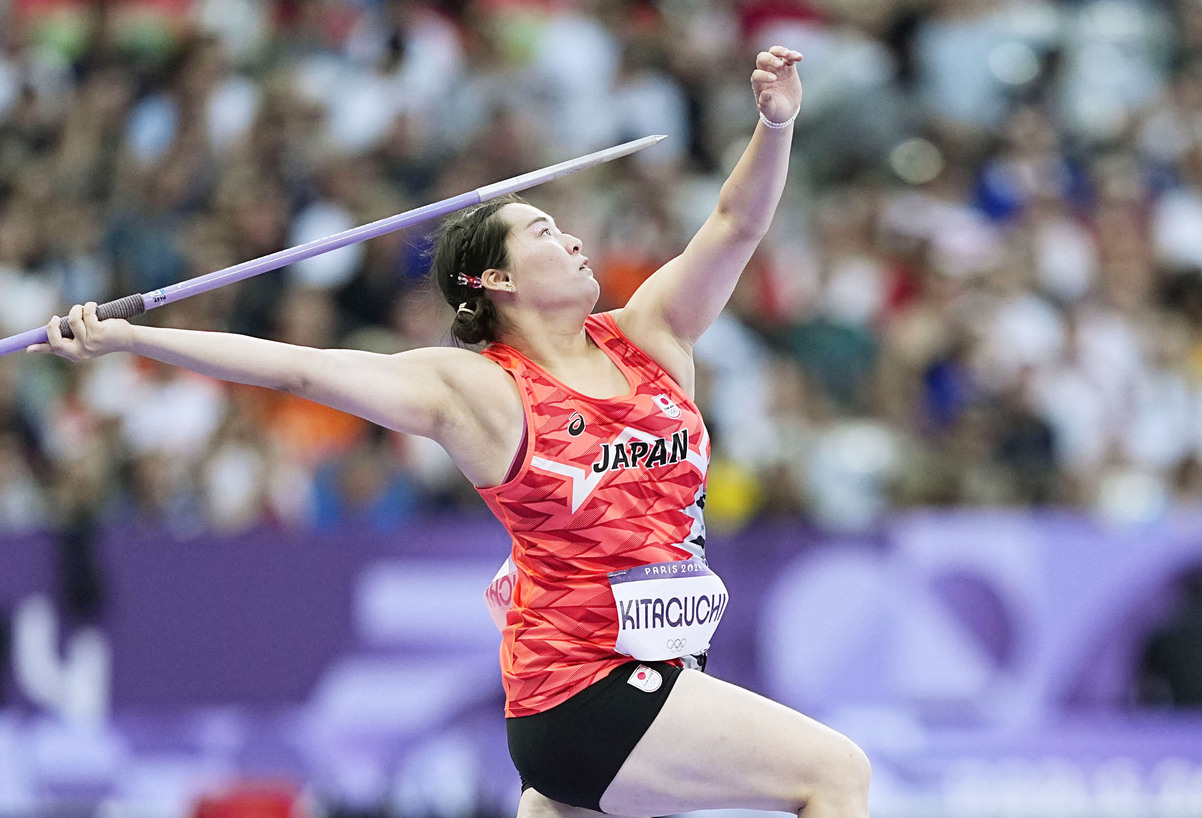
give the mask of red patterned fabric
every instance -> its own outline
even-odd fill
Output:
[[[498,343],[483,352],[511,373],[520,387],[530,440],[519,472],[505,484],[479,492],[511,534],[518,579],[503,634],[501,661],[507,700],[506,715],[512,717],[542,712],[561,702],[629,659],[613,650],[619,623],[607,576],[610,571],[704,554],[704,527],[701,514],[710,442],[697,407],[665,371],[621,334],[611,313],[589,316],[585,330],[634,386],[629,394],[610,399],[591,398],[566,387],[514,349]]]

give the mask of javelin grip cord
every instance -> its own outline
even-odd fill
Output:
[[[98,320],[105,320],[113,318],[129,318],[146,312],[145,302],[141,294],[135,294],[98,305],[96,313]],[[59,322],[60,330],[64,338],[74,338],[73,333],[69,325],[68,318],[64,317]]]

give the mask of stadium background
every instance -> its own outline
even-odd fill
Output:
[[[711,667],[844,729],[873,757],[876,818],[1202,817],[1202,96],[1202,4],[1193,0],[662,0],[658,2],[250,0],[0,0],[0,335],[31,329],[72,303],[143,292],[639,135],[664,132],[670,139],[636,157],[528,194],[582,240],[612,308],[695,231],[756,119],[746,81],[754,51],[778,41],[803,51],[806,94],[785,201],[727,311],[699,345],[700,396],[715,445],[707,509],[713,563],[735,592]],[[0,817],[475,816],[512,814],[518,786],[504,753],[496,644],[480,595],[508,548],[502,532],[438,449],[287,396],[221,384],[123,355],[80,366],[16,353],[0,362]],[[424,284],[428,237],[414,230],[334,253],[148,314],[148,322],[386,351],[447,342],[450,312]]]

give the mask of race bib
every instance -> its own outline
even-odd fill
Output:
[[[506,560],[485,590],[485,600],[491,617],[498,630],[503,630],[506,624],[507,612],[513,603],[513,595],[517,580],[517,568],[510,556]]]
[[[610,573],[609,578],[617,609],[619,630],[615,645],[618,652],[643,661],[658,661],[700,653],[708,648],[727,603],[727,590],[722,580],[701,561],[691,559],[647,565]]]

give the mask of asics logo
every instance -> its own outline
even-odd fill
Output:
[[[572,437],[576,437],[583,433],[585,429],[585,419],[578,413],[573,413],[569,420],[568,427],[568,432]]]

